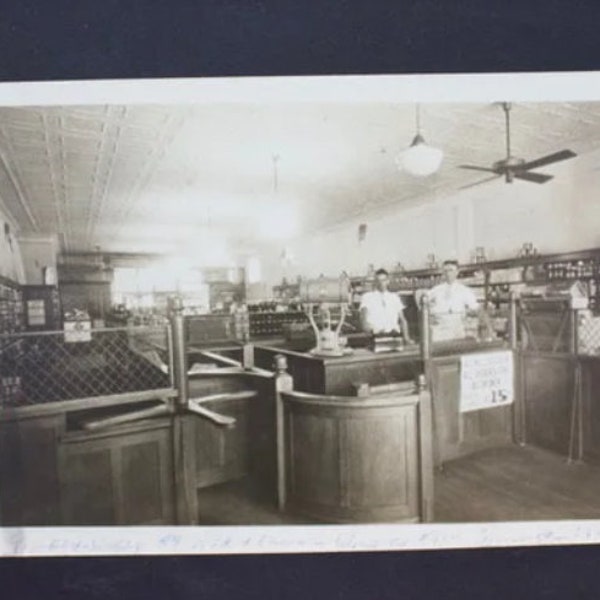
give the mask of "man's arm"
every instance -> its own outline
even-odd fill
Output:
[[[464,285],[463,292],[463,301],[468,314],[472,314],[473,316],[481,314],[481,307],[472,289]]]
[[[403,311],[400,311],[399,316],[399,321],[401,329],[404,339],[406,343],[412,343],[413,341],[410,336],[409,327],[406,319],[404,315]]]
[[[438,311],[437,302],[437,296],[439,287],[437,285],[432,288],[425,291],[427,298],[429,309],[430,325],[434,326],[438,324],[440,320]]]
[[[362,331],[366,333],[371,333],[371,328],[370,324],[368,321],[368,308],[365,306],[361,306],[360,311],[360,322]]]
[[[405,307],[403,302],[400,296],[398,294],[397,298],[398,302],[397,304],[398,316],[398,320],[404,340],[408,343],[412,343],[412,339],[410,338],[410,334],[408,324],[404,315],[404,311]]]
[[[487,337],[491,339],[494,337],[494,332],[491,320],[484,306],[479,304],[472,290],[466,287],[469,293],[467,307],[470,313],[478,317],[480,325],[483,324],[487,330]]]

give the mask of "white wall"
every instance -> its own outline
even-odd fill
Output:
[[[542,253],[560,252],[600,247],[600,150],[542,170],[555,175],[554,180],[542,185],[517,180],[509,185],[501,179],[463,190],[413,208],[396,210],[387,216],[353,221],[333,230],[305,237],[289,245],[295,261],[285,267],[271,256],[263,260],[265,277],[272,283],[278,283],[282,277],[336,275],[345,270],[352,274],[364,274],[369,265],[391,267],[400,261],[406,268],[420,268],[426,266],[427,255],[434,254],[441,259],[449,257],[468,263],[476,246],[483,246],[489,259],[511,258],[516,256],[523,243],[530,242]],[[361,245],[358,241],[358,224],[367,223],[366,239]]]
[[[31,237],[19,238],[19,243],[21,251],[25,273],[25,279],[27,284],[36,285],[44,284],[43,273],[44,268],[50,269],[54,279],[56,282],[57,260],[57,252],[58,246],[57,239],[53,236],[41,236]]]

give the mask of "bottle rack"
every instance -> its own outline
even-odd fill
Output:
[[[297,311],[287,311],[285,312],[249,312],[249,322],[250,336],[255,337],[282,336],[286,326],[299,323],[308,323],[307,317],[303,312]]]

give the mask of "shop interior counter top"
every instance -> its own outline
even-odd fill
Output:
[[[331,356],[315,354],[310,351],[299,351],[289,347],[287,344],[283,343],[279,345],[256,344],[255,348],[268,350],[271,352],[278,352],[288,355],[299,356],[326,364],[342,364],[353,363],[367,361],[376,361],[392,357],[397,359],[414,360],[419,359],[421,354],[419,345],[411,345],[401,350],[376,352],[368,348],[352,348],[349,353],[339,356]]]
[[[432,357],[439,357],[460,354],[480,352],[490,351],[502,349],[508,349],[508,344],[505,340],[480,341],[472,339],[458,339],[441,342],[436,342],[431,345],[431,353]]]
[[[287,358],[288,369],[294,380],[294,388],[299,391],[321,394],[353,395],[358,384],[380,385],[405,381],[414,381],[423,370],[419,346],[411,346],[402,351],[376,353],[366,348],[355,348],[351,354],[338,357],[326,357],[314,355],[309,352],[298,352],[279,347],[256,346],[254,348],[255,366],[272,371],[275,358],[279,353]]]

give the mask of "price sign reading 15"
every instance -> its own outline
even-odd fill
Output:
[[[465,355],[461,358],[460,412],[467,412],[505,405],[513,403],[513,357],[511,351],[502,351],[479,354]]]

